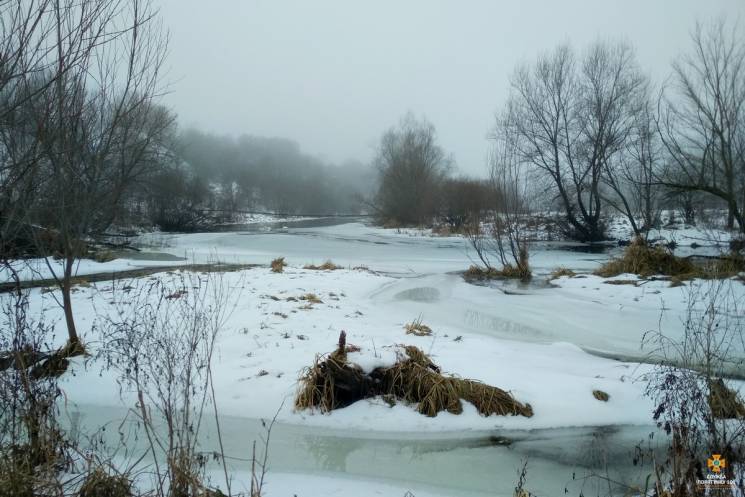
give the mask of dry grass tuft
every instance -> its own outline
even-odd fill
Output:
[[[594,398],[600,401],[607,402],[610,398],[609,394],[603,391],[599,390],[593,390],[592,394]]]
[[[716,379],[709,382],[709,389],[708,402],[714,417],[720,419],[740,419],[745,418],[745,406],[742,401],[738,396],[736,392],[727,387],[722,379]]]
[[[278,257],[271,262],[271,271],[275,273],[282,273],[285,266],[287,266],[286,261],[285,263],[284,257]]]
[[[131,497],[134,495],[130,480],[122,475],[110,475],[98,467],[85,480],[79,491],[79,497]]]
[[[304,266],[304,269],[309,270],[320,270],[331,271],[336,270],[343,269],[343,266],[337,265],[328,259],[326,262],[319,266],[313,265],[308,265]]]
[[[677,257],[666,248],[657,246],[651,248],[642,238],[636,238],[628,246],[621,257],[608,262],[595,271],[596,275],[603,277],[611,277],[626,273],[635,274],[644,277],[655,275],[663,275],[683,277],[690,277],[697,273],[697,267],[688,259]]]
[[[571,278],[575,277],[576,273],[570,269],[565,267],[559,267],[552,272],[549,278],[549,281],[560,278],[565,276]]]
[[[302,300],[308,302],[308,304],[322,304],[323,302],[316,294],[312,293],[308,293],[299,297],[299,300]]]
[[[509,264],[505,264],[501,270],[492,267],[484,268],[474,265],[470,266],[463,275],[466,280],[480,280],[503,279],[518,279],[526,281],[531,279],[532,275],[531,269],[527,265],[520,266]]]
[[[464,273],[464,277],[468,280],[480,280],[497,279],[501,277],[501,273],[494,268],[482,268],[475,265],[471,265]]]
[[[412,322],[405,325],[404,328],[406,330],[406,334],[412,334],[418,336],[431,336],[433,330],[428,326],[422,323],[421,317],[416,320]]]
[[[432,418],[444,410],[457,415],[462,412],[462,400],[472,403],[482,415],[520,415],[528,417],[533,415],[532,407],[516,400],[506,391],[477,381],[441,375],[440,369],[424,352],[413,346],[406,346],[397,363],[389,368],[379,368],[366,375],[360,369],[346,362],[346,347],[340,336],[340,346],[328,356],[317,356],[313,365],[302,373],[300,380],[300,388],[295,400],[295,409],[318,408],[322,413],[345,407],[361,399],[382,396],[390,401],[395,399],[416,405],[418,412]]]
[[[611,277],[626,273],[636,274],[644,278],[656,275],[672,276],[671,286],[680,286],[682,281],[695,278],[712,279],[719,279],[732,277],[745,269],[745,257],[737,253],[731,253],[703,264],[695,264],[691,259],[675,256],[669,249],[659,246],[650,246],[642,239],[637,238],[626,248],[622,256],[608,262],[599,268],[594,274],[603,277]]]

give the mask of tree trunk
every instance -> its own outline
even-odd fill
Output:
[[[65,260],[64,274],[61,287],[63,299],[63,307],[68,333],[70,345],[79,345],[79,338],[77,332],[73,314],[71,298],[72,274],[72,270],[75,260],[73,257],[67,257]]]

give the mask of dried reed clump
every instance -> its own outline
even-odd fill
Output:
[[[675,256],[668,248],[660,246],[649,246],[642,238],[636,238],[625,250],[622,256],[606,263],[597,270],[595,274],[602,277],[610,277],[626,273],[636,274],[642,277],[657,275],[671,276],[671,286],[679,286],[683,280],[696,278],[717,279],[732,277],[745,269],[745,257],[738,253],[733,252],[702,264],[696,264],[689,258]]]
[[[170,487],[168,496],[175,497],[210,496],[210,492],[204,485],[200,476],[200,471],[204,468],[205,460],[198,454],[196,458],[192,455],[188,454],[187,450],[182,449],[178,451],[168,462],[170,477],[169,481]]]
[[[525,265],[521,265],[505,264],[501,270],[492,267],[484,268],[474,265],[470,266],[463,274],[466,280],[480,280],[503,279],[511,279],[530,280],[533,275],[526,261]]]
[[[432,336],[432,329],[428,326],[422,323],[421,317],[412,322],[405,325],[404,328],[406,330],[406,334],[412,334],[418,336]]]
[[[125,475],[109,475],[102,468],[97,468],[85,479],[78,493],[79,497],[134,497],[130,480]]]
[[[25,447],[12,448],[0,454],[0,497],[35,497],[34,480],[34,466],[29,457]]]
[[[644,277],[655,275],[675,276],[684,278],[696,275],[698,268],[688,259],[675,256],[668,248],[657,246],[651,247],[642,238],[635,238],[627,247],[622,256],[606,263],[596,270],[595,274],[602,277],[611,277],[626,273],[635,274]]]
[[[324,302],[315,294],[313,293],[308,293],[299,297],[299,300],[302,300],[307,302],[310,304],[320,304]]]
[[[279,257],[271,261],[271,271],[275,273],[282,273],[284,268],[287,264],[284,259],[284,257]]]
[[[726,386],[722,379],[715,379],[709,382],[709,388],[708,403],[715,418],[722,419],[740,419],[745,418],[745,406],[738,396],[736,392]]]
[[[323,265],[318,266],[310,264],[304,266],[304,269],[311,270],[330,270],[328,271],[343,269],[343,267],[334,263],[330,260],[328,260],[322,264]]]
[[[464,278],[471,280],[476,280],[495,279],[499,277],[499,272],[494,268],[482,268],[476,265],[471,265],[464,273]]]
[[[337,350],[326,356],[317,356],[313,365],[303,372],[300,379],[300,387],[295,400],[296,409],[316,408],[325,413],[351,404],[359,400],[382,395],[389,399],[394,398],[417,406],[418,413],[433,417],[443,410],[457,415],[462,412],[462,400],[472,403],[481,415],[520,415],[529,417],[533,415],[532,407],[516,400],[506,391],[477,381],[442,375],[438,366],[419,349],[413,346],[406,346],[398,361],[391,367],[377,369],[368,374],[346,361],[346,346],[341,338]]]
[[[562,277],[566,276],[572,278],[576,276],[576,273],[570,269],[562,266],[554,270],[549,277],[549,281]]]

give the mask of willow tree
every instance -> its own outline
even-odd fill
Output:
[[[392,221],[403,224],[418,224],[430,222],[438,210],[438,195],[439,189],[452,164],[452,159],[437,142],[435,127],[425,119],[418,120],[413,114],[407,114],[396,127],[391,128],[382,137],[375,160],[380,176],[380,184],[376,199],[379,216],[385,221]]]
[[[692,34],[692,50],[674,63],[672,80],[665,90],[660,105],[659,133],[672,162],[661,174],[661,182],[674,190],[685,192],[703,192],[721,200],[727,208],[727,226],[731,229],[736,227],[745,235],[745,36],[737,24],[730,26],[724,19],[709,25],[697,24]]]

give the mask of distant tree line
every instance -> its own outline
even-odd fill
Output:
[[[579,53],[567,44],[539,56],[534,63],[519,65],[510,79],[511,90],[506,103],[497,114],[491,136],[500,162],[531,185],[532,207],[558,213],[557,220],[567,237],[592,243],[606,238],[606,220],[611,213],[625,216],[636,236],[645,236],[651,228],[659,226],[661,208],[676,208],[688,223],[695,223],[697,208],[708,206],[726,210],[726,227],[745,234],[745,37],[739,25],[730,26],[724,19],[707,25],[697,25],[692,33],[692,50],[673,64],[671,77],[659,88],[639,67],[633,48],[624,42],[597,41]],[[485,209],[494,209],[494,196],[505,195],[493,180],[495,163],[490,165],[492,180],[478,181],[450,178],[453,162],[437,142],[433,125],[409,115],[382,137],[376,160],[380,176],[376,205],[380,221],[392,224],[429,224],[443,221],[463,226]]]
[[[148,186],[137,197],[137,212],[145,213],[147,221],[165,230],[190,230],[204,228],[207,223],[216,221],[227,222],[239,220],[241,212],[258,211],[294,215],[315,215],[358,214],[365,209],[364,200],[369,196],[375,180],[368,166],[351,161],[341,165],[332,165],[303,153],[295,142],[285,139],[243,135],[237,138],[210,135],[194,129],[188,129],[176,135],[173,140],[173,161],[150,178]]]

